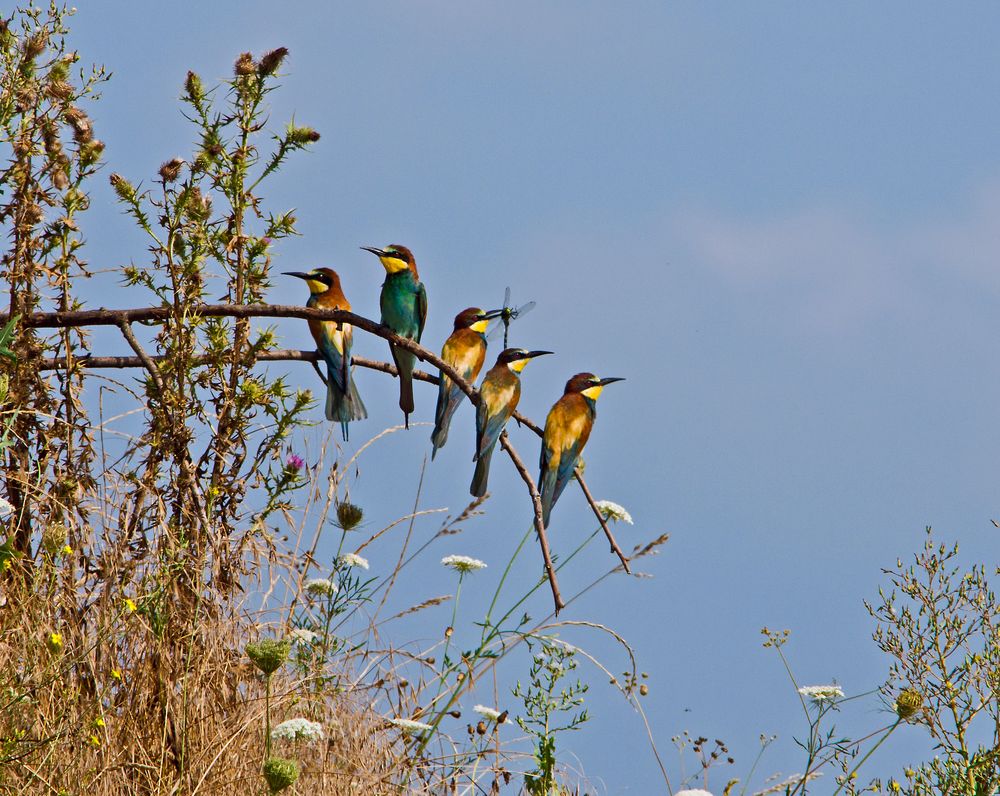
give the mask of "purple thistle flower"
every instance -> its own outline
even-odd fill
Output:
[[[286,460],[286,468],[294,473],[298,473],[305,465],[305,462],[303,458],[293,453],[288,456]]]

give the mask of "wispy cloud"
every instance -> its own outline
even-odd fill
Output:
[[[692,263],[713,273],[734,290],[772,297],[810,326],[836,331],[886,315],[930,310],[945,295],[969,295],[970,291],[1000,293],[1000,182],[978,192],[961,212],[892,227],[870,221],[845,208],[812,209],[757,219],[706,212],[676,214],[667,222],[670,239]]]

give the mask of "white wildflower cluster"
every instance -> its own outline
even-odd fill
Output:
[[[492,721],[496,721],[501,714],[499,711],[493,708],[478,704],[474,706],[473,711]]]
[[[330,596],[336,594],[338,586],[328,579],[319,578],[315,578],[309,580],[305,585],[305,590],[310,594],[316,596]]]
[[[306,628],[294,628],[288,632],[288,638],[297,643],[310,644],[319,638],[319,634]]]
[[[441,559],[441,564],[458,572],[463,574],[486,568],[487,564],[480,560],[466,556],[460,555],[449,555]]]
[[[341,555],[338,560],[340,565],[348,567],[359,567],[365,570],[369,570],[369,564],[368,560],[354,553],[346,553],[348,554]]]
[[[683,789],[674,793],[674,796],[713,796],[710,792],[702,789]]]
[[[834,684],[829,685],[805,686],[798,689],[799,694],[817,704],[832,702],[839,698],[844,697],[844,693],[840,686]]]
[[[414,720],[399,718],[392,718],[387,721],[393,725],[401,729],[406,733],[417,733],[433,729],[432,725],[422,722]]]
[[[271,730],[271,737],[275,740],[304,741],[315,741],[322,740],[324,736],[322,724],[303,718],[293,718],[280,723]]]
[[[634,524],[632,517],[628,511],[620,505],[611,501],[604,500],[594,502],[597,508],[606,520],[621,521],[631,525]]]

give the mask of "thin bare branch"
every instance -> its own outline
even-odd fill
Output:
[[[556,616],[565,605],[561,596],[555,571],[552,561],[548,542],[543,520],[543,512],[540,495],[532,477],[510,442],[506,429],[500,435],[500,442],[527,486],[534,510],[534,519],[535,527],[543,555],[544,563],[552,591]]]

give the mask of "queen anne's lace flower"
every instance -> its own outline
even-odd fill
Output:
[[[369,568],[369,563],[367,559],[355,553],[348,553],[340,556],[339,561],[341,565],[349,567],[359,567],[368,570]]]
[[[674,796],[713,796],[710,792],[702,789],[683,789],[675,792]]]
[[[306,628],[294,628],[288,632],[288,636],[292,641],[305,644],[310,644],[320,636],[313,631]]]
[[[633,524],[633,520],[630,514],[625,508],[618,504],[611,501],[601,500],[594,503],[605,519],[610,519],[616,521],[622,521],[628,524]]]
[[[417,733],[433,729],[432,725],[422,722],[408,719],[396,718],[388,719],[389,723],[401,729],[407,733]]]
[[[496,721],[499,717],[501,715],[499,711],[493,708],[478,704],[473,707],[473,711],[492,721]]]
[[[315,578],[310,580],[305,584],[305,588],[308,593],[317,596],[329,596],[337,593],[337,586],[331,580],[320,578]]]
[[[800,694],[817,704],[832,702],[844,696],[843,690],[835,684],[830,685],[806,686],[797,689]]]
[[[460,555],[449,555],[441,559],[441,564],[463,574],[488,567],[486,563],[480,560],[466,556]]]
[[[271,730],[271,737],[276,740],[305,741],[315,741],[322,740],[324,736],[322,724],[303,718],[293,718],[280,723]]]

